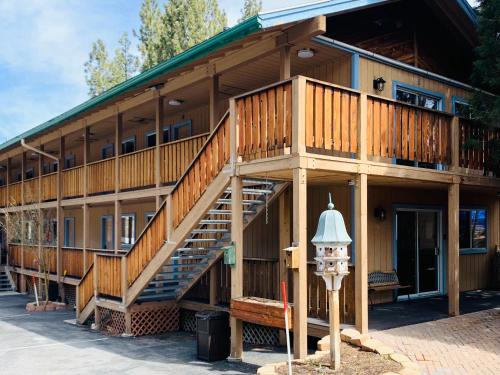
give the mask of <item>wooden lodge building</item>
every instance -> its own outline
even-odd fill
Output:
[[[314,275],[314,250],[311,241],[331,191],[335,205],[342,214],[354,243],[348,248],[352,263],[341,293],[342,321],[368,331],[369,290],[368,279],[375,272],[396,272],[400,284],[409,285],[408,291],[387,290],[370,295],[375,303],[448,294],[450,316],[459,314],[459,292],[489,287],[491,275],[490,263],[500,242],[500,182],[488,168],[488,149],[485,142],[479,151],[462,147],[472,134],[484,140],[500,136],[500,132],[479,130],[469,122],[469,99],[474,89],[467,83],[472,69],[473,49],[478,44],[476,16],[465,0],[344,0],[330,0],[257,15],[164,62],[0,146],[0,204],[2,208],[2,264],[18,290],[24,293],[41,273],[43,262],[58,296],[76,305],[77,321],[137,336],[192,326],[193,311],[211,308],[231,311],[231,357],[241,357],[243,332],[246,340],[260,334],[273,336],[282,322],[258,304],[245,306],[243,295],[280,301],[280,280],[286,280],[293,305],[293,337],[296,358],[306,355],[307,336],[322,336],[328,315],[324,282]],[[298,246],[298,268],[286,270],[282,248]],[[9,233],[9,223],[21,216],[20,234]],[[38,211],[41,225],[21,213]],[[222,248],[229,245],[228,256],[225,263]]]

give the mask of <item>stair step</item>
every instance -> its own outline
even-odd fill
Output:
[[[207,213],[211,215],[231,215],[231,210],[219,209],[212,209],[207,212]],[[243,214],[255,214],[256,212],[257,211],[251,210],[243,210]]]
[[[227,229],[195,229],[191,231],[191,234],[195,234],[220,233],[227,233],[230,231]]]
[[[189,239],[185,239],[184,242],[187,243],[204,242],[216,242],[219,240],[212,238],[191,238]]]
[[[274,181],[270,181],[254,179],[250,179],[244,178],[242,182],[244,186],[245,185],[251,184],[254,185],[262,185],[273,186],[277,183]]]
[[[264,189],[244,188],[243,187],[242,192],[243,194],[252,195],[256,195],[258,196],[268,194],[272,194],[273,192],[273,190]],[[226,194],[230,194],[232,190],[230,189],[232,188],[227,188],[225,192]]]
[[[265,202],[266,201],[258,200],[253,200],[246,199],[242,200],[242,202],[243,205],[252,205],[256,204],[257,205],[264,204]],[[217,200],[217,203],[222,204],[226,204],[230,205],[232,202],[232,200],[230,199],[225,198],[221,198]]]
[[[206,265],[208,265],[208,262],[204,261],[196,263],[187,263],[169,264],[165,264],[162,268],[162,269],[167,268],[181,268],[179,267],[186,268],[190,268],[190,269]],[[163,271],[163,273],[168,273],[173,271]]]
[[[175,270],[177,271],[162,271],[158,272],[158,276],[166,275],[170,276],[175,275],[173,276],[182,275],[193,275],[195,272],[192,270],[185,270],[179,271]],[[170,280],[165,280],[168,281],[176,281],[173,279],[168,279]]]
[[[209,246],[205,247],[187,247],[179,248],[175,251],[177,252],[181,252],[198,251],[213,251],[222,250],[223,246]]]
[[[159,294],[154,294],[142,296],[142,295],[137,298],[138,303],[139,302],[145,301],[164,300],[171,300],[176,298],[177,294],[175,293],[157,293]]]
[[[200,221],[200,225],[221,224],[231,224],[231,220],[223,219],[204,219]]]
[[[186,277],[184,278],[175,279],[161,280],[154,280],[150,281],[148,285],[155,284],[155,285],[162,284],[176,284],[178,285],[182,283],[191,281],[193,279],[190,277]],[[174,285],[169,285],[172,286],[176,286]]]
[[[166,286],[160,287],[162,286],[147,288],[142,291],[141,296],[148,293],[159,292],[172,291],[176,292],[175,291],[180,289],[184,286],[178,286]]]
[[[201,255],[192,255],[178,256],[174,256],[169,259],[173,260],[177,260],[175,261],[182,260],[197,260],[213,258],[211,254],[205,255],[199,254]]]

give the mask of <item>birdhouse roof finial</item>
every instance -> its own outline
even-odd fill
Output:
[[[327,209],[333,210],[334,208],[334,204],[332,203],[332,199],[331,192],[329,192],[329,202],[327,207],[329,208]]]

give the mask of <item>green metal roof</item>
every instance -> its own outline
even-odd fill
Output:
[[[263,28],[259,16],[254,16],[232,27],[225,30],[201,43],[196,45],[191,48],[148,70],[115,86],[103,93],[86,101],[79,105],[50,120],[35,127],[19,135],[0,145],[0,151],[14,145],[22,139],[32,137],[42,132],[50,129],[84,112],[92,109],[136,88],[149,82],[162,75],[174,70],[209,54],[227,45],[259,30]]]

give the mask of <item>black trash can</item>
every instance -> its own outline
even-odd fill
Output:
[[[197,355],[199,359],[206,361],[216,361],[226,359],[230,353],[230,338],[229,315],[228,313],[219,311],[202,311],[197,313],[196,312],[197,334]]]

